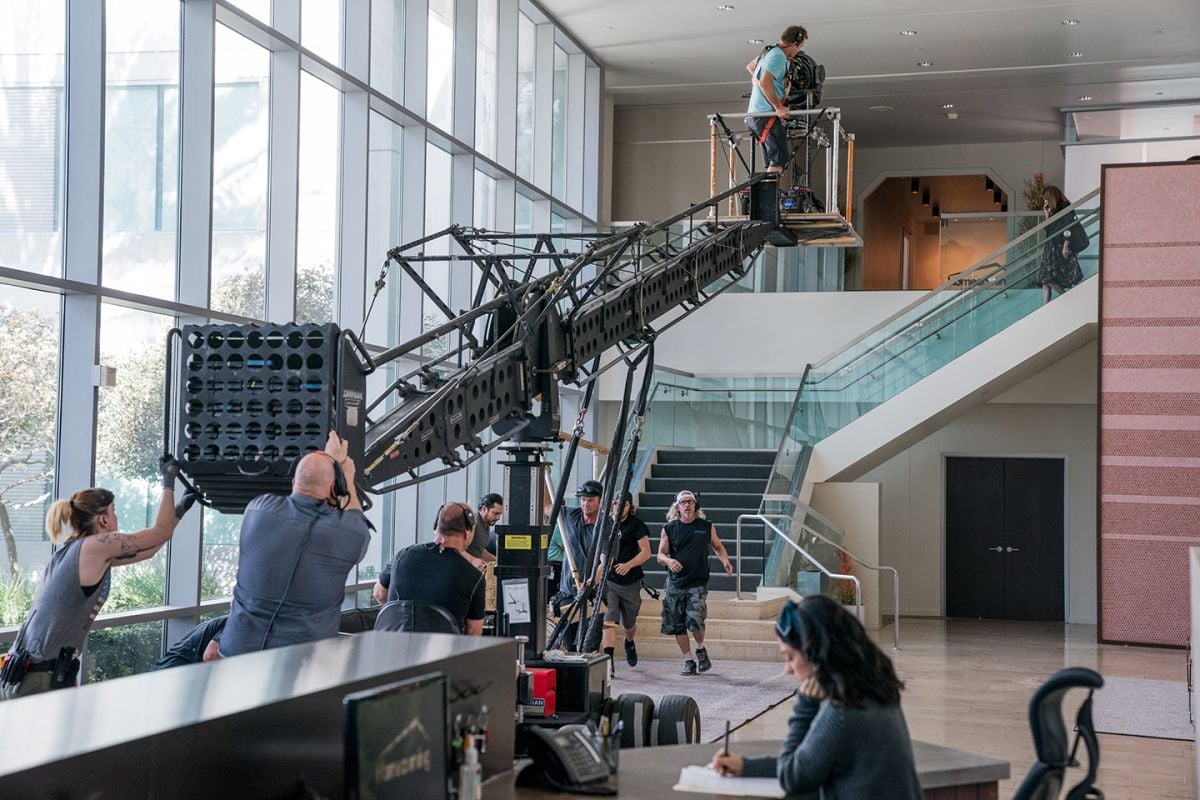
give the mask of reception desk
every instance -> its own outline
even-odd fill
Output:
[[[917,770],[926,800],[998,800],[998,781],[1010,777],[1009,762],[919,741],[913,741],[913,748]],[[706,764],[720,746],[712,744],[668,746],[621,751],[620,769],[615,784],[618,789],[618,797],[624,800],[660,800],[673,797],[696,797],[692,793],[676,793],[672,789],[683,766]],[[548,791],[514,786],[514,775],[499,775],[484,786],[484,800],[539,800],[570,796]],[[735,751],[744,755],[778,754],[781,741],[735,742]]]
[[[435,672],[448,676],[450,715],[476,713],[485,705],[494,711],[498,734],[483,758],[484,775],[510,774],[513,755],[511,711],[515,706],[515,642],[503,639],[444,635],[369,632],[165,670],[0,703],[0,798],[16,800],[228,800],[232,798],[284,798],[306,790],[326,798],[343,796],[343,699],[347,694]]]

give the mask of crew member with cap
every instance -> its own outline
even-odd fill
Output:
[[[626,661],[632,667],[637,665],[638,657],[635,643],[636,623],[641,606],[641,582],[644,575],[642,566],[651,556],[648,526],[634,513],[632,493],[625,492],[620,505],[612,503],[612,516],[618,520],[616,533],[619,537],[618,548],[605,590],[605,622],[620,622],[625,633],[624,646]],[[612,658],[615,650],[616,628],[605,626],[603,634],[603,651]]]
[[[571,557],[575,560],[575,567],[581,581],[586,579],[587,564],[580,562],[586,559],[595,535],[595,524],[598,520],[600,501],[603,494],[603,486],[598,480],[587,480],[578,486],[576,493],[581,506],[563,509],[548,551],[548,559],[554,559],[556,549],[561,552],[569,545]],[[579,588],[568,564],[563,563],[559,584],[559,594],[574,597]],[[551,511],[547,502],[546,512]]]
[[[666,585],[662,598],[661,633],[674,637],[685,660],[680,674],[690,676],[712,669],[711,661],[703,644],[707,609],[706,602],[709,573],[708,557],[710,548],[717,554],[727,575],[734,572],[727,551],[717,535],[716,527],[706,519],[695,494],[687,489],[679,492],[668,512],[667,521],[660,536],[657,561],[669,570]],[[693,660],[688,633],[697,643]]]
[[[412,601],[445,609],[458,623],[459,630],[468,635],[482,635],[485,607],[485,585],[483,575],[468,559],[466,551],[468,540],[473,534],[475,520],[469,504],[452,501],[442,506],[437,515],[433,541],[413,545],[399,552],[388,570],[380,578],[380,583],[387,581],[387,601]]]

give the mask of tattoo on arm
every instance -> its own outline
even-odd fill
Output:
[[[98,540],[107,547],[115,544],[118,552],[110,558],[114,561],[122,561],[132,559],[144,552],[154,549],[150,546],[139,546],[132,536],[116,533],[98,534]]]

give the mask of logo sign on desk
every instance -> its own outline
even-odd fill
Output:
[[[349,800],[409,800],[413,798],[444,800],[447,796],[447,685],[444,673],[434,673],[349,695],[344,698],[345,716],[345,797]]]

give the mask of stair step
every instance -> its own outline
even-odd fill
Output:
[[[709,576],[709,590],[734,592],[736,575],[728,576],[721,572],[715,572]],[[761,582],[762,574],[753,574],[743,573],[741,585],[743,593],[755,591]],[[648,585],[661,590],[665,584],[665,572],[646,572],[645,580]]]
[[[762,489],[754,492],[741,492],[735,493],[721,492],[709,494],[697,490],[701,507],[707,510],[709,506],[716,508],[731,509],[752,509],[756,511],[760,506],[762,499]],[[669,507],[675,500],[676,492],[650,491],[644,491],[639,494],[638,503],[639,507],[645,506],[652,507]]]
[[[714,477],[714,465],[706,464],[660,463],[651,466],[651,477],[658,478],[685,479],[690,480]],[[760,480],[764,485],[771,475],[771,464],[723,464],[719,466],[720,474],[733,478]]]
[[[735,508],[705,507],[703,510],[705,518],[718,525],[734,526],[739,515],[757,513],[760,505],[756,502],[753,508]],[[645,522],[652,532],[656,532],[665,524],[668,508],[663,506],[639,504],[637,514]],[[743,525],[743,530],[748,530],[750,525],[755,525],[762,529],[763,522],[747,520]]]
[[[760,464],[773,465],[776,455],[775,450],[702,450],[658,449],[657,460],[659,464]]]
[[[747,557],[745,543],[743,543],[742,570],[743,574],[761,574],[763,570],[763,557]],[[710,555],[709,562],[710,574],[714,576],[723,574],[723,569],[718,558]],[[666,569],[653,561],[646,564],[643,569],[646,574],[657,573],[665,573]],[[730,558],[736,569],[735,554],[730,551]]]
[[[733,592],[717,591],[710,591],[708,597],[708,620],[768,620],[773,622],[786,602],[786,598],[782,597],[760,600],[753,596],[737,600]],[[639,620],[642,616],[659,620],[661,613],[661,599],[643,597]]]
[[[652,469],[651,477],[646,479],[643,493],[665,493],[673,495],[684,488],[697,493],[705,498],[711,494],[732,493],[753,495],[760,499],[766,482],[764,478],[747,478],[718,476],[710,472],[708,477],[683,479],[675,477],[657,477]]]
[[[705,646],[714,665],[714,676],[719,674],[720,661],[747,661],[780,662],[784,660],[779,648],[777,639],[772,635],[772,641],[705,639]],[[682,656],[674,639],[657,635],[648,638],[639,627],[636,639],[639,659],[662,660],[677,660],[682,666]],[[635,670],[643,667],[630,668],[624,660],[623,642],[624,634],[619,629],[615,652],[616,660],[615,667],[618,677],[626,670]],[[706,676],[697,676],[697,680],[704,680]],[[680,692],[687,688],[681,684]],[[681,677],[681,681],[689,680]]]

